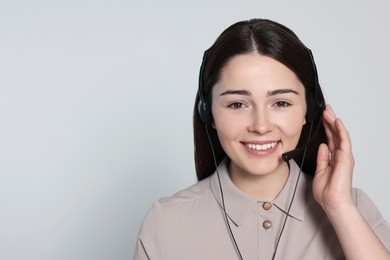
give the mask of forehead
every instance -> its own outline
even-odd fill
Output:
[[[298,78],[295,73],[282,63],[270,57],[254,53],[244,54],[235,56],[228,61],[221,71],[221,78],[217,85],[226,88],[236,87],[240,88],[263,87],[270,89],[283,87],[284,88],[289,87],[297,90],[304,91],[303,85]]]

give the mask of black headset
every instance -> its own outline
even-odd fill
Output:
[[[314,76],[314,85],[312,89],[308,94],[307,101],[307,106],[306,121],[311,123],[317,118],[321,115],[325,108],[325,103],[319,99],[320,87],[319,83],[317,70],[315,62],[312,53],[310,49],[304,46],[305,49],[309,56],[311,60],[312,68]],[[198,90],[199,101],[198,104],[198,113],[203,123],[210,124],[212,123],[211,102],[209,97],[205,97],[204,92],[204,86],[203,86],[205,66],[210,49],[207,49],[204,53],[201,66],[200,68]]]

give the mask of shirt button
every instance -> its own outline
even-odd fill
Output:
[[[268,211],[269,210],[271,209],[272,205],[272,204],[268,202],[264,202],[262,206],[264,210]]]
[[[272,224],[271,223],[269,220],[265,220],[262,225],[264,229],[269,230],[267,229],[271,228]]]

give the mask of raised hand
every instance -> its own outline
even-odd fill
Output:
[[[353,204],[352,195],[352,179],[354,164],[354,160],[352,152],[351,142],[349,134],[342,122],[341,119],[337,118],[331,107],[327,105],[323,115],[323,121],[328,141],[328,145],[324,144],[320,145],[317,158],[317,167],[315,176],[313,182],[313,190],[314,196],[317,201],[323,208],[325,212],[334,211],[346,206]]]
[[[327,105],[323,115],[323,121],[328,141],[328,144],[321,144],[319,148],[317,159],[317,167],[313,183],[313,191],[316,201],[321,205],[328,217],[338,237],[346,258],[350,260],[382,259],[389,260],[390,254],[367,223],[354,203],[352,196],[352,179],[354,164],[350,137],[348,132],[340,119],[335,114],[329,105]]]

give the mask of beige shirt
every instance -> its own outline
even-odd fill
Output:
[[[208,178],[170,197],[157,200],[145,218],[140,231],[133,260],[235,260],[239,259],[231,238],[228,231],[221,205],[221,194],[216,173]],[[227,159],[219,165],[218,170],[221,180],[227,213],[230,220],[231,228],[240,251],[244,260],[270,260],[275,250],[276,242],[279,235],[294,191],[294,187],[299,175],[299,168],[293,160],[290,161],[290,174],[285,186],[276,199],[272,201],[257,201],[249,197],[235,186],[231,181],[227,172]],[[312,187],[312,177],[302,173],[299,179],[296,193],[277,251],[275,259],[292,260],[306,260],[345,259],[337,237],[331,225],[322,209],[313,198]],[[390,228],[388,223],[381,215],[376,207],[364,192],[358,189],[353,189],[353,195],[357,206],[369,224],[385,246],[390,250]]]

